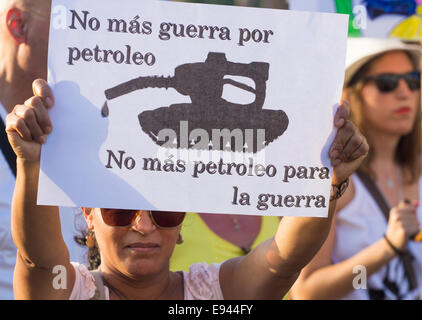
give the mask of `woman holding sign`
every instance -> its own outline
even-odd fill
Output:
[[[345,88],[345,95],[352,105],[352,119],[368,139],[371,148],[367,158],[356,175],[353,175],[349,188],[339,202],[333,228],[325,244],[313,260],[305,269],[292,291],[293,298],[304,299],[417,299],[422,297],[422,244],[418,238],[419,224],[422,219],[422,209],[417,205],[421,198],[422,187],[421,170],[421,121],[420,98],[420,48],[405,45],[398,40],[362,39],[349,39]]]
[[[46,82],[38,79],[34,84],[34,96],[22,105],[17,105],[7,118],[6,129],[10,143],[17,156],[17,179],[12,208],[12,234],[18,249],[18,255],[14,277],[14,290],[16,299],[235,299],[280,299],[292,285],[300,272],[322,245],[329,231],[337,199],[343,192],[349,177],[361,163],[368,150],[366,140],[348,119],[348,108],[344,105],[339,108],[335,118],[335,125],[338,130],[330,152],[334,167],[333,186],[328,219],[285,217],[281,220],[275,237],[264,242],[245,256],[228,260],[220,264],[193,264],[188,272],[170,272],[169,260],[178,239],[184,213],[179,213],[83,208],[84,215],[90,230],[94,232],[101,255],[101,264],[94,278],[85,266],[70,262],[68,252],[60,231],[60,222],[57,207],[36,205],[41,146],[52,129],[48,111],[54,105],[54,98]]]

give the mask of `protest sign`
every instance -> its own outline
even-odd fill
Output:
[[[53,0],[49,49],[49,81],[56,99],[55,107],[50,112],[54,128],[42,150],[38,203],[52,205],[222,213],[309,216],[327,216],[332,170],[328,156],[328,149],[333,138],[333,116],[340,97],[344,76],[347,28],[347,16],[343,15],[212,5],[128,0],[124,3],[100,0],[82,1]]]
[[[316,1],[302,0],[289,0],[289,7],[293,10],[305,10],[327,12],[336,12],[350,15],[349,35],[353,37],[393,38],[398,38],[405,41],[412,41],[419,42],[422,38],[422,0],[320,0]]]

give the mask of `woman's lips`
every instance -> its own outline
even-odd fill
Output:
[[[156,250],[160,247],[158,244],[154,243],[134,243],[129,245],[126,247],[136,252],[144,253],[148,253],[152,252]]]
[[[395,111],[396,114],[406,114],[410,113],[412,109],[409,107],[403,107]]]

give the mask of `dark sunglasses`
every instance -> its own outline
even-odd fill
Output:
[[[420,89],[420,71],[415,71],[403,74],[379,74],[367,77],[362,80],[365,83],[369,81],[375,81],[377,87],[380,92],[387,93],[394,91],[398,86],[400,79],[404,79],[411,91]]]
[[[119,227],[124,227],[132,225],[135,221],[142,213],[142,211],[138,210],[107,209],[100,209],[103,219],[106,224],[110,226]],[[151,219],[155,226],[159,228],[173,228],[179,226],[183,221],[185,216],[185,212],[177,212],[155,211],[147,211]]]

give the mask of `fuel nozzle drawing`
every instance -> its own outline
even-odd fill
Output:
[[[285,111],[279,110],[263,109],[266,93],[266,84],[269,73],[269,64],[262,62],[254,62],[247,64],[228,62],[224,53],[210,52],[205,62],[184,64],[176,67],[173,77],[167,77],[149,76],[136,78],[105,91],[106,100],[111,100],[140,89],[153,88],[173,88],[179,93],[190,97],[192,103],[174,104],[170,106],[142,112],[138,117],[141,128],[157,145],[168,145],[168,141],[162,141],[157,138],[161,129],[171,129],[178,135],[173,147],[183,148],[179,134],[181,123],[187,121],[189,128],[188,137],[193,129],[203,129],[208,133],[208,137],[212,137],[214,129],[220,130],[227,129],[231,132],[236,129],[240,129],[243,134],[244,141],[239,145],[231,142],[230,150],[235,151],[245,152],[245,143],[249,143],[248,151],[257,152],[282,135],[287,128],[289,121]],[[252,103],[244,105],[232,103],[222,98],[223,88],[227,83],[255,95],[255,99]],[[255,84],[255,88],[232,79],[225,79],[225,76],[235,76],[251,78]],[[103,117],[109,115],[107,101],[102,110]],[[246,139],[248,130],[253,132],[253,142]],[[257,136],[263,129],[266,137],[261,141]],[[189,143],[188,149],[201,144]],[[204,148],[209,149],[211,140],[206,143]],[[218,150],[226,150],[226,146],[222,145]]]

